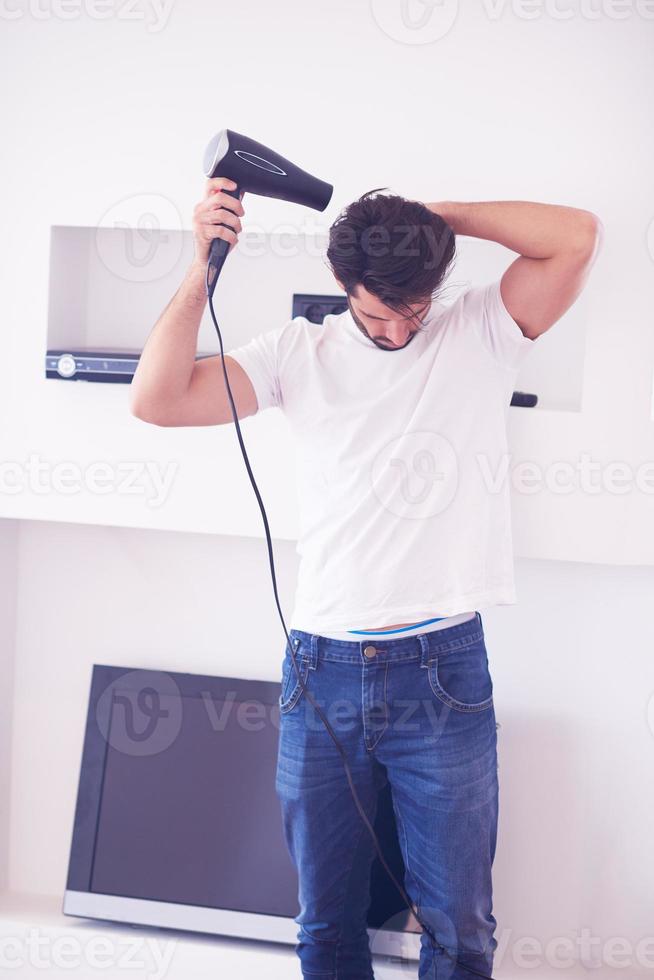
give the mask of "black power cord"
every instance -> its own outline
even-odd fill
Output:
[[[419,912],[401,884],[397,880],[386,862],[373,827],[363,809],[354,785],[351,773],[344,750],[337,739],[329,722],[306,687],[297,664],[279,601],[274,565],[273,551],[268,521],[262,499],[252,472],[242,436],[237,413],[226,370],[222,337],[213,306],[213,290],[216,278],[214,269],[208,263],[205,284],[211,316],[217,333],[220,347],[222,368],[236,431],[248,474],[261,510],[266,536],[275,601],[286,637],[294,668],[303,691],[313,705],[334,743],[342,759],[347,779],[355,804],[372,839],[378,856],[382,865],[403,899],[435,947],[444,951],[456,966],[458,961],[447,948],[441,945],[421,918]],[[494,979],[463,964],[458,964],[467,971],[486,980]]]

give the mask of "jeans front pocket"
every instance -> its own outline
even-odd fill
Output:
[[[465,712],[479,711],[490,708],[493,703],[493,687],[484,639],[483,637],[465,646],[436,653],[428,664],[427,670],[429,682],[432,692],[443,702],[454,710]]]
[[[287,644],[282,670],[281,691],[278,701],[280,713],[284,714],[289,712],[299,701],[304,691],[299,679],[290,651]],[[303,683],[307,683],[309,671],[309,658],[301,653],[301,643],[294,647],[295,660]]]

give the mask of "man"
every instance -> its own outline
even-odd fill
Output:
[[[602,224],[589,210],[519,201],[425,204],[371,191],[347,207],[331,227],[327,259],[349,308],[317,325],[296,317],[224,356],[239,419],[276,405],[286,413],[297,441],[301,560],[290,634],[304,686],[326,712],[347,758],[366,816],[373,823],[379,789],[389,781],[405,872],[404,887],[438,944],[421,932],[420,978],[461,978],[491,974],[495,946],[491,872],[497,835],[498,791],[495,714],[480,608],[515,602],[508,483],[494,480],[507,449],[505,423],[516,373],[537,339],[561,317],[581,291],[598,250]],[[298,953],[304,977],[355,980],[373,977],[366,927],[373,845],[351,795],[342,761],[326,729],[313,714],[287,649],[283,661],[277,782],[287,843],[299,875]],[[195,259],[183,283],[149,336],[132,383],[131,409],[140,419],[164,426],[220,424],[233,421],[219,356],[195,361],[198,328],[205,303],[204,279],[210,241],[219,236],[235,246],[244,205],[224,193],[234,182],[214,178],[194,213]],[[438,298],[454,259],[457,234],[498,242],[519,254],[497,282],[468,289],[447,307]]]

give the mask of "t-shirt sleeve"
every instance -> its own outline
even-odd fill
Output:
[[[476,330],[479,338],[486,349],[500,365],[513,370],[517,370],[538,339],[532,339],[525,336],[504,305],[500,289],[500,279],[484,286],[472,287],[463,295],[463,306],[465,315]]]
[[[271,330],[262,332],[241,346],[234,349],[226,351],[226,355],[232,357],[244,369],[252,384],[257,399],[258,411],[274,407],[281,407],[282,399],[279,376],[279,345],[286,324]]]

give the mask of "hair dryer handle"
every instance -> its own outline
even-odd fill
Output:
[[[209,253],[208,266],[208,277],[209,295],[213,296],[215,286],[225,260],[229,252],[231,243],[222,238],[216,238],[212,241]],[[222,193],[228,194],[238,200],[240,197],[240,192],[238,186],[234,189],[223,189]],[[223,222],[218,222],[217,224],[229,227]]]

